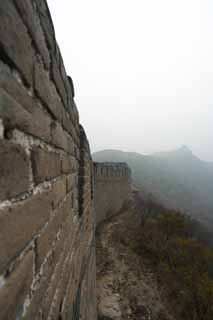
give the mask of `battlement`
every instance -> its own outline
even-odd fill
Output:
[[[94,173],[96,177],[96,178],[103,179],[121,179],[119,180],[125,179],[129,179],[131,175],[131,171],[127,164],[125,163],[121,163],[107,162],[101,163],[95,162],[94,165]]]

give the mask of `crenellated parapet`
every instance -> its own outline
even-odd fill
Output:
[[[116,179],[121,180],[130,179],[131,175],[131,171],[127,164],[125,163],[115,163],[109,162],[101,163],[95,162],[94,165],[94,172],[96,179]]]

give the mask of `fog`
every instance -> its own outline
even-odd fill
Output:
[[[210,0],[91,0],[48,0],[56,32],[56,36],[62,53],[67,72],[73,78],[76,96],[75,98],[80,115],[80,119],[87,133],[92,151],[98,151],[106,148],[140,152],[145,154],[165,150],[174,149],[183,144],[187,145],[197,156],[208,161],[213,161],[213,149],[212,145],[213,133],[213,27],[212,19],[213,4]]]

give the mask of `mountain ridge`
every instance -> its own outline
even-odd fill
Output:
[[[111,149],[100,151],[93,154],[93,160],[102,162],[105,161],[126,162],[132,170],[133,181],[142,192],[151,193],[161,202],[168,207],[181,210],[191,215],[197,219],[213,226],[213,203],[212,198],[213,182],[213,164],[202,160],[195,156],[191,150],[187,146],[183,146],[175,150],[145,155],[135,152],[128,152]]]

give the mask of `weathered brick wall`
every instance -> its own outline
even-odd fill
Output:
[[[0,319],[44,319],[96,319],[95,284],[94,213],[93,207],[92,176],[93,170],[89,147],[85,134],[79,123],[78,113],[74,100],[74,91],[71,78],[67,77],[59,49],[55,39],[54,29],[47,5],[45,0],[0,0],[0,172]]]
[[[95,186],[94,191],[94,200],[96,217],[96,221],[97,225],[102,221],[118,212],[129,198],[131,191],[131,172],[129,167],[124,163],[94,163],[94,182]]]

